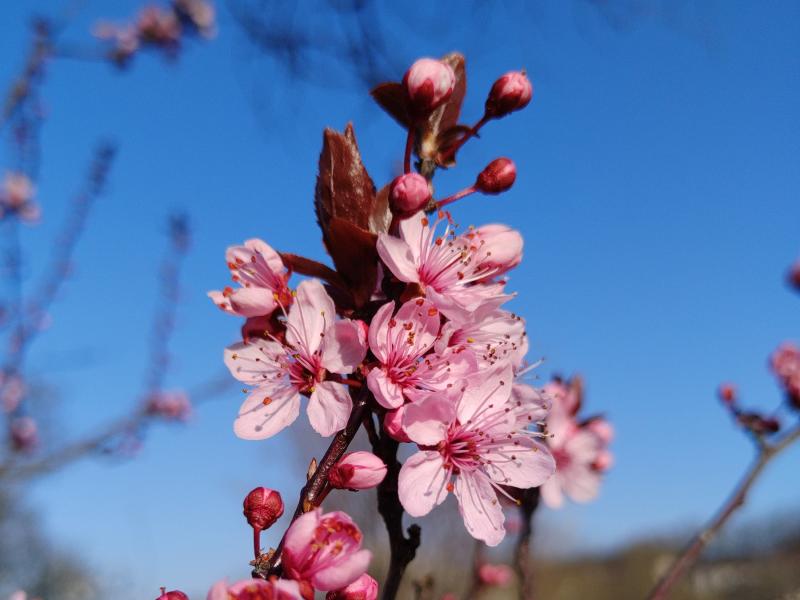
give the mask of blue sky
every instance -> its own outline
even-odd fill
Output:
[[[765,361],[779,341],[800,338],[800,299],[783,285],[784,270],[800,252],[798,193],[800,189],[800,4],[785,1],[770,3],[676,3],[674,12],[645,12],[631,22],[606,21],[587,3],[546,3],[534,11],[512,1],[479,18],[456,17],[435,35],[417,36],[395,6],[381,14],[400,63],[457,49],[466,53],[471,87],[463,118],[478,118],[487,88],[503,71],[525,66],[535,85],[534,100],[526,111],[488,126],[480,140],[465,147],[459,169],[436,177],[441,195],[462,188],[490,160],[501,154],[514,158],[520,172],[514,190],[498,198],[472,197],[455,206],[460,223],[505,222],[523,231],[526,257],[509,284],[519,295],[512,306],[528,320],[533,355],[547,357],[541,373],[579,371],[588,383],[588,410],[608,413],[619,433],[613,447],[617,461],[597,502],[542,517],[572,533],[570,547],[603,548],[646,534],[697,523],[719,504],[749,456],[751,447],[731,425],[713,395],[718,382],[733,380],[751,404],[771,408],[780,397]],[[312,196],[322,128],[353,120],[367,167],[380,186],[402,154],[403,132],[359,91],[289,82],[270,60],[258,60],[223,6],[218,38],[209,44],[190,44],[175,65],[144,55],[123,75],[102,64],[62,61],[50,65],[44,92],[49,114],[43,133],[44,160],[39,189],[46,220],[25,233],[32,271],[41,265],[70,193],[79,184],[95,139],[110,135],[121,144],[108,195],[99,204],[78,250],[76,274],[52,313],[55,324],[30,355],[29,374],[56,390],[55,426],[60,436],[76,435],[126,411],[141,392],[149,328],[166,214],[176,208],[191,214],[195,241],[187,262],[170,385],[188,387],[221,369],[222,348],[237,336],[238,321],[219,312],[204,296],[225,283],[224,247],[256,235],[279,249],[325,258],[313,216]],[[192,590],[205,589],[217,575],[245,576],[250,544],[239,510],[247,490],[264,483],[294,499],[305,454],[286,435],[258,444],[235,439],[230,424],[240,399],[235,388],[228,397],[202,406],[188,428],[155,427],[138,459],[128,462],[87,461],[37,483],[29,497],[53,538],[129,588],[131,598],[145,597],[163,583]],[[797,447],[769,469],[744,512],[754,517],[797,505]],[[22,63],[26,18],[34,8],[49,11],[59,3],[39,1],[0,7],[0,81],[7,83]],[[138,3],[93,0],[66,33],[67,40],[83,40],[97,16],[124,19]],[[662,6],[630,1],[627,6]]]

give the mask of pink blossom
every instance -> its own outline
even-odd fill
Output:
[[[188,396],[184,391],[178,390],[179,391],[161,392],[157,392],[153,394],[147,399],[146,410],[149,415],[158,416],[167,420],[180,421],[184,421],[188,420],[192,413],[192,406]]]
[[[240,288],[227,287],[221,291],[208,291],[208,296],[224,311],[243,317],[254,317],[269,316],[279,305],[288,306],[293,300],[287,285],[289,274],[277,252],[260,239],[249,239],[241,246],[230,246],[226,253],[226,260],[234,281],[239,284]]]
[[[0,372],[0,402],[4,411],[8,413],[13,412],[18,406],[25,394],[26,388],[25,384],[22,378],[14,374],[10,374],[3,378]]]
[[[497,495],[503,485],[525,489],[542,485],[553,473],[555,466],[553,458],[545,445],[534,439],[542,434],[526,429],[525,407],[512,400],[513,373],[510,364],[468,382],[455,402],[441,394],[433,394],[421,401],[406,406],[404,417],[405,429],[411,439],[420,446],[420,451],[405,461],[399,476],[399,497],[406,511],[413,516],[423,516],[444,500],[449,492],[454,490],[468,533],[492,546],[499,544],[505,535],[504,517]]]
[[[377,401],[386,408],[397,408],[403,405],[406,397],[412,400],[420,394],[435,391],[445,391],[453,386],[455,381],[475,371],[475,361],[470,353],[464,353],[462,348],[447,348],[440,354],[427,354],[433,347],[439,333],[440,317],[438,309],[429,301],[419,298],[405,302],[393,317],[395,302],[390,302],[381,307],[375,315],[369,329],[369,346],[381,365],[370,371],[367,382]]]
[[[485,104],[485,113],[492,118],[499,118],[525,107],[532,100],[533,90],[532,85],[524,71],[511,71],[500,77],[493,85]]]
[[[228,347],[225,352],[225,361],[232,374],[239,380],[253,387],[240,409],[234,428],[236,434],[243,439],[264,439],[274,435],[292,423],[298,417],[301,394],[310,396],[307,412],[312,427],[323,436],[330,436],[345,426],[352,407],[352,402],[346,385],[325,379],[328,372],[343,375],[351,373],[364,358],[367,348],[365,330],[359,322],[346,319],[335,321],[335,304],[318,280],[305,280],[297,289],[296,301],[292,306],[286,319],[286,341],[282,343],[276,340],[253,340]]]
[[[488,257],[481,243],[464,236],[455,236],[448,224],[442,234],[437,237],[436,230],[441,219],[431,226],[424,214],[418,213],[399,224],[399,238],[384,233],[378,234],[377,249],[380,257],[395,277],[404,282],[419,284],[427,298],[448,317],[464,316],[488,304],[497,307],[511,297],[503,294],[503,284],[488,281],[500,272],[497,268],[486,264]]]
[[[490,586],[504,587],[508,585],[513,577],[513,572],[509,566],[501,564],[494,564],[484,563],[478,569],[478,576],[480,581],[483,585]]]
[[[459,315],[443,325],[440,337],[436,340],[435,348],[438,353],[443,353],[447,347],[465,347],[473,352],[481,365],[491,366],[503,361],[509,361],[515,366],[522,361],[528,347],[524,320],[515,314],[488,306],[487,308],[463,315]]]
[[[335,488],[357,490],[374,488],[386,477],[387,468],[383,461],[371,452],[363,451],[358,451],[345,454],[333,467],[328,476],[330,484]]]
[[[136,24],[136,28],[139,38],[145,42],[161,46],[173,46],[177,44],[180,38],[181,29],[180,24],[174,12],[164,10],[157,6],[153,5],[144,7],[139,14]]]
[[[31,222],[37,221],[40,216],[40,209],[33,199],[35,195],[35,187],[28,176],[20,172],[7,172],[4,179],[2,191],[0,191],[0,218],[4,217],[6,213],[16,215],[24,221]]]
[[[326,596],[326,600],[377,600],[379,590],[377,581],[367,574],[364,574],[358,579],[346,587],[340,590],[329,592]]]
[[[35,449],[39,442],[38,426],[33,418],[25,416],[14,418],[9,425],[11,442],[14,449],[19,452],[29,452]]]
[[[789,342],[784,342],[772,355],[770,361],[772,370],[779,379],[792,402],[800,406],[800,348]]]
[[[297,582],[281,579],[271,580],[252,579],[240,581],[229,586],[225,580],[218,581],[210,590],[206,600],[302,600]]]
[[[455,75],[453,69],[447,64],[439,60],[428,58],[423,58],[416,61],[405,74],[403,80],[411,107],[416,116],[425,116],[449,99],[455,87]]]
[[[365,573],[372,556],[368,550],[361,549],[362,535],[358,527],[348,515],[339,511],[323,514],[319,508],[300,516],[285,533],[283,556],[284,573],[292,579],[308,583],[318,590],[327,591],[342,589],[354,582]]]
[[[178,590],[174,590],[167,592],[162,586],[162,594],[155,600],[189,600],[189,597],[183,592]]]
[[[173,0],[173,8],[184,22],[188,22],[192,26],[201,34],[206,37],[212,37],[215,33],[215,26],[216,16],[214,6],[206,0]]]
[[[575,502],[589,502],[597,496],[602,478],[602,469],[596,467],[605,465],[610,466],[610,455],[604,455],[607,451],[607,442],[587,425],[581,426],[573,419],[581,404],[579,387],[556,382],[545,387],[552,400],[552,406],[547,419],[548,445],[556,461],[556,474],[541,487],[542,498],[549,507],[556,508],[562,506],[564,493]],[[600,428],[602,435],[610,435],[610,428]]]

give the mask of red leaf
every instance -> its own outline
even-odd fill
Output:
[[[376,285],[377,278],[378,256],[376,248],[377,235],[361,228],[345,220],[335,217],[330,222],[327,247],[338,272],[351,291],[355,307],[359,308],[368,302]]]
[[[394,82],[388,82],[380,84],[371,90],[370,94],[379,106],[402,126],[407,129],[413,124],[408,110],[406,94],[404,87],[400,83]]]

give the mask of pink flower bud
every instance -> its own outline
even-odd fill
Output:
[[[730,407],[734,406],[736,402],[737,398],[737,392],[735,386],[728,383],[720,385],[718,392],[719,397],[723,404]]]
[[[389,204],[392,211],[395,215],[404,216],[410,216],[425,208],[431,198],[431,193],[429,185],[427,181],[421,174],[411,172],[401,175],[394,179],[391,185],[389,196]]]
[[[485,104],[486,115],[493,118],[499,118],[525,107],[530,102],[533,92],[532,84],[523,71],[511,71],[500,77],[493,85]]]
[[[161,591],[161,595],[155,600],[189,600],[189,598],[186,594],[181,591],[175,590],[167,592],[165,590],[162,586]]]
[[[31,417],[17,417],[10,423],[10,437],[12,446],[15,451],[22,452],[28,452],[33,450],[38,444],[38,428],[36,423]]]
[[[478,570],[478,576],[481,583],[488,586],[496,586],[500,587],[505,586],[511,581],[513,574],[510,568],[506,565],[482,564]]]
[[[613,465],[614,460],[613,458],[613,454],[607,450],[603,450],[598,454],[596,458],[592,464],[593,469],[600,472],[604,472],[609,470]]]
[[[455,75],[452,68],[444,62],[429,58],[423,58],[416,61],[405,74],[403,81],[409,100],[412,113],[419,117],[426,116],[450,98],[455,86]]]
[[[326,600],[376,600],[378,596],[378,582],[366,573],[358,579],[346,587],[340,590],[328,592],[326,596]]]
[[[412,442],[404,430],[402,425],[404,408],[401,407],[394,410],[389,411],[384,415],[383,425],[384,429],[391,438],[399,442]]]
[[[174,391],[170,392],[157,392],[151,395],[146,404],[146,409],[147,413],[155,417],[160,417],[166,420],[175,421],[184,421],[188,420],[192,412],[192,405],[186,393],[182,391]]]
[[[328,476],[330,484],[335,488],[356,490],[372,488],[380,484],[386,475],[387,467],[380,458],[370,452],[358,451],[346,454],[334,465]]]
[[[493,161],[479,174],[475,184],[476,189],[485,194],[499,194],[506,191],[511,188],[515,181],[516,177],[516,168],[514,162],[507,158],[498,158]]]
[[[248,522],[254,529],[261,530],[265,530],[271,526],[283,515],[284,509],[284,505],[279,492],[263,487],[259,487],[252,490],[247,496],[244,501],[244,514]]]

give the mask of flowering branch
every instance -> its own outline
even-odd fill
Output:
[[[648,596],[648,600],[663,600],[668,597],[674,587],[692,566],[709,543],[719,532],[733,514],[745,504],[749,492],[766,466],[781,452],[800,439],[800,425],[797,425],[772,442],[765,442],[757,445],[757,456],[748,468],[730,496],[715,515],[700,532],[695,535]]]

